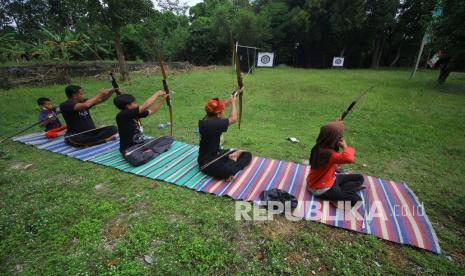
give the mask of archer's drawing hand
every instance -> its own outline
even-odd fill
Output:
[[[98,97],[101,99],[103,99],[109,96],[110,92],[109,90],[105,89],[102,88],[98,93]]]
[[[164,96],[166,94],[164,90],[159,90],[153,94],[157,97]]]
[[[339,140],[339,146],[343,148],[346,148],[347,146],[347,144],[344,138],[341,138],[340,142]]]
[[[236,102],[237,97],[236,96],[235,94],[234,94],[230,96],[230,100],[231,104],[235,104]]]

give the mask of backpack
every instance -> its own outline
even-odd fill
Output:
[[[266,190],[268,191],[263,191],[261,195],[261,200],[266,204],[264,205],[268,208],[269,201],[270,202],[280,202],[284,204],[284,208],[286,208],[286,201],[290,201],[291,210],[293,210],[297,207],[298,203],[296,197],[292,195],[285,191],[278,189],[274,188],[276,189]],[[273,205],[273,210],[277,209],[277,205]]]

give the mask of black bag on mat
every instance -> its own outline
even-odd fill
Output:
[[[278,189],[274,188],[276,189],[266,190],[268,191],[263,191],[261,195],[261,200],[265,202],[267,209],[268,207],[269,202],[281,202],[285,207],[287,201],[290,201],[291,210],[293,210],[297,207],[298,203],[296,197],[292,195],[285,191]],[[273,204],[273,209],[276,210],[277,206]]]
[[[158,138],[146,140],[145,139],[144,143],[137,144],[128,148],[123,154],[123,158],[127,161],[134,166],[139,166],[144,164],[156,157],[162,153],[168,150],[173,142],[174,142],[174,138],[170,136],[164,136]]]

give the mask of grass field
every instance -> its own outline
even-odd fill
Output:
[[[143,178],[10,142],[1,144],[0,167],[0,274],[118,274],[177,274],[190,272],[259,274],[280,273],[304,274],[323,273],[352,274],[416,274],[420,273],[463,274],[465,259],[465,74],[453,74],[444,86],[435,84],[436,72],[420,71],[412,81],[408,80],[409,71],[374,70],[303,70],[280,67],[272,69],[263,69],[245,78],[244,114],[241,132],[233,126],[226,136],[226,146],[245,148],[260,156],[300,162],[306,158],[322,124],[337,117],[360,91],[374,84],[375,89],[363,99],[346,120],[346,141],[356,148],[356,163],[347,167],[351,170],[407,183],[422,201],[437,233],[445,255],[439,255],[309,221],[289,222],[280,218],[266,222],[234,221],[234,201],[198,193],[172,185]],[[195,144],[198,140],[194,133],[197,122],[203,115],[203,104],[208,98],[228,95],[235,85],[235,77],[230,68],[168,75],[172,90],[175,121],[175,138]],[[64,85],[41,88],[20,88],[0,92],[0,128],[2,137],[36,120],[38,110],[35,101],[39,96],[48,96],[57,104],[64,99]],[[139,76],[119,85],[142,101],[161,86],[160,76]],[[92,109],[94,119],[99,125],[114,124],[116,109],[109,101]],[[168,129],[156,129],[157,124],[168,122],[167,110],[165,106],[159,113],[145,120],[144,129],[150,135],[168,134]],[[91,79],[76,79],[89,96],[110,83]],[[303,143],[293,144],[285,140],[290,136],[296,137]],[[144,256],[150,256],[152,263],[144,261]]]

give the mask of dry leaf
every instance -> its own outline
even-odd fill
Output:
[[[151,189],[155,189],[157,186],[157,184],[155,183],[151,183],[149,187]]]
[[[114,259],[112,260],[107,263],[107,267],[110,268],[115,265],[119,263],[119,259]]]

